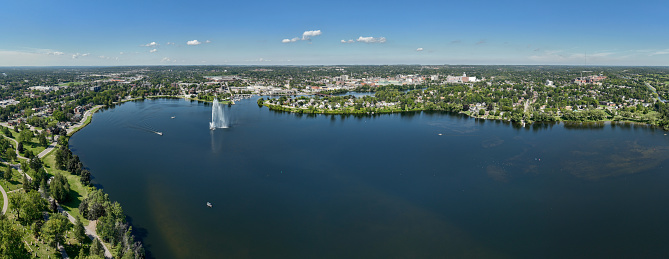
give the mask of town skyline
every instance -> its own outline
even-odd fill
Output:
[[[467,3],[431,1],[419,4],[393,1],[383,3],[363,1],[342,1],[334,3],[318,3],[307,1],[293,1],[289,3],[259,2],[253,4],[206,2],[191,4],[179,1],[149,2],[117,1],[112,3],[22,1],[6,3],[0,14],[0,30],[4,31],[0,45],[0,66],[129,66],[138,65],[364,65],[419,64],[523,65],[669,66],[669,42],[664,15],[669,5],[660,1],[645,1],[631,5],[618,5],[602,1],[577,2],[573,1],[542,3],[476,1]]]

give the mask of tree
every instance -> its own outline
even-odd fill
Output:
[[[29,162],[30,168],[31,168],[36,171],[39,171],[43,166],[42,160],[37,157],[32,157]]]
[[[49,219],[42,227],[42,235],[45,239],[51,246],[55,247],[64,241],[64,235],[66,231],[70,228],[71,224],[68,220],[63,214],[57,213],[52,213],[49,218]]]
[[[23,143],[21,142],[19,142],[17,146],[17,149],[19,153],[23,153],[24,149],[23,147]]]
[[[56,121],[62,121],[60,122],[67,120],[67,118],[63,112],[59,110],[55,110],[52,115],[54,119],[58,120]]]
[[[24,222],[28,222],[39,219],[43,215],[40,213],[46,209],[46,202],[40,195],[37,191],[32,190],[28,191],[28,192],[10,196],[10,203],[16,210],[17,215],[17,219],[21,220]]]
[[[85,233],[85,229],[81,221],[78,216],[75,221],[74,226],[73,233],[74,231],[74,237],[80,244],[84,242],[86,237],[87,237]]]
[[[96,237],[93,241],[93,243],[90,248],[89,255],[96,255],[102,257],[104,257],[104,249],[101,244],[97,238]]]
[[[91,175],[91,173],[87,170],[82,170],[80,176],[80,182],[84,185],[90,185]]]
[[[46,147],[48,146],[48,142],[44,133],[38,135],[38,140],[40,144],[40,146]]]
[[[28,252],[22,239],[23,237],[20,231],[15,228],[11,222],[5,219],[0,219],[0,258],[29,258]]]
[[[34,135],[32,131],[28,129],[21,131],[18,138],[17,139],[18,142],[30,142]]]
[[[17,159],[17,155],[15,151],[15,150],[11,149],[13,148],[8,148],[5,153],[9,160],[12,161],[16,160]]]
[[[25,189],[26,191],[31,189],[32,187],[31,181],[27,178],[26,174],[23,174],[22,183],[24,191]]]
[[[62,174],[58,172],[51,181],[49,190],[51,195],[55,199],[60,202],[64,202],[68,200],[69,196],[70,188],[69,184],[67,180]]]

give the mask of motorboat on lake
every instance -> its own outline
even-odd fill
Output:
[[[210,208],[214,207],[213,206],[210,202],[207,202],[206,205]]]

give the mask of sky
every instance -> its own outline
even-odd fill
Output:
[[[232,1],[116,0],[112,1],[23,0],[0,2],[0,66],[110,66],[133,65],[306,65],[409,64],[440,65],[444,64],[499,65],[606,65],[669,66],[669,1],[597,1],[579,0],[550,1],[484,0],[462,1],[367,1],[363,0],[317,1]]]

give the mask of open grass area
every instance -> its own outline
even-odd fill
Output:
[[[46,149],[46,147],[39,145],[39,143],[37,139],[37,137],[33,137],[29,142],[25,142],[23,143],[23,147],[25,150],[29,150],[33,152],[34,155],[36,156],[41,152]],[[9,136],[15,140],[19,137],[20,133],[15,132],[14,130],[10,130],[10,131],[13,135]],[[13,141],[9,143],[15,148],[16,150],[16,146]]]
[[[90,187],[83,185],[80,181],[80,177],[72,174],[66,171],[60,170],[56,168],[55,157],[55,149],[42,159],[44,163],[44,167],[49,175],[54,175],[58,172],[64,175],[67,179],[70,185],[70,198],[68,202],[60,204],[64,209],[74,217],[79,217],[84,225],[88,225],[88,220],[84,219],[81,215],[78,208],[81,202],[88,194]]]
[[[74,86],[83,84],[85,82],[70,82],[66,83],[59,83],[58,86]]]
[[[22,181],[22,177],[19,173],[18,171],[12,169],[12,177],[10,180],[4,179],[0,180],[0,183],[4,188],[6,192],[12,191],[23,187]],[[0,166],[0,171],[1,169],[4,173],[7,167],[7,166],[3,164],[3,165]]]

